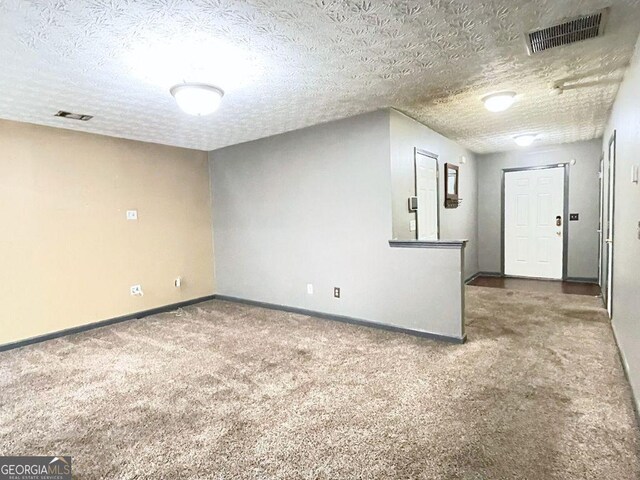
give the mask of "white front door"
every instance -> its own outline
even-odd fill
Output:
[[[438,169],[437,158],[423,154],[416,150],[415,157],[415,167],[417,203],[418,207],[417,212],[417,238],[421,240],[436,240],[439,238],[438,231],[438,177],[437,173]]]
[[[511,171],[504,171],[504,275],[554,279],[563,279],[563,243],[564,213],[564,167]]]

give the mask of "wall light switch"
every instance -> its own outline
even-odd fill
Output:
[[[632,183],[638,184],[639,182],[639,166],[637,165],[632,165]]]
[[[138,214],[137,210],[127,210],[126,215],[127,220],[137,220],[138,218]]]
[[[307,293],[309,294],[313,294],[313,285],[311,284],[307,284]]]
[[[416,220],[410,220],[410,231],[416,231]]]

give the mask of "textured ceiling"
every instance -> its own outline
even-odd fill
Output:
[[[511,136],[529,131],[541,134],[537,144],[552,144],[600,137],[617,89],[617,82],[630,58],[640,29],[640,1],[630,0],[457,0],[398,0],[392,1],[338,0],[0,0],[0,118],[36,123],[205,150],[209,150],[385,107],[395,107],[474,151],[483,153],[514,148]],[[527,56],[523,33],[570,16],[588,13],[611,5],[605,37]],[[207,118],[188,117],[179,110],[167,89],[182,80],[214,83],[227,91],[221,109]],[[517,91],[519,99],[509,111],[496,114],[485,111],[479,97],[505,89]],[[550,83],[567,80],[585,84],[558,96],[550,96]],[[96,116],[87,123],[52,117],[59,109]]]

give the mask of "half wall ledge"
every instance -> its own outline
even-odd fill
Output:
[[[396,248],[428,248],[435,249],[439,248],[450,249],[463,249],[469,240],[463,239],[461,240],[389,240],[389,246]]]

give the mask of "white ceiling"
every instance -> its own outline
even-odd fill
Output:
[[[384,1],[354,0],[0,0],[0,118],[36,123],[205,150],[222,147],[384,107],[396,108],[479,153],[513,149],[512,135],[528,132],[540,133],[538,144],[553,144],[600,137],[618,86],[605,80],[621,78],[640,31],[640,1],[634,0],[406,0]],[[552,25],[566,17],[588,13],[605,6],[612,6],[604,37],[527,56],[523,33],[535,28]],[[188,117],[179,110],[167,89],[182,80],[214,83],[227,91],[221,109],[207,118]],[[505,89],[519,93],[517,103],[505,113],[487,113],[479,99],[485,94]],[[549,94],[551,82],[575,77],[591,84],[555,97]],[[96,116],[87,123],[52,117],[59,109]]]

